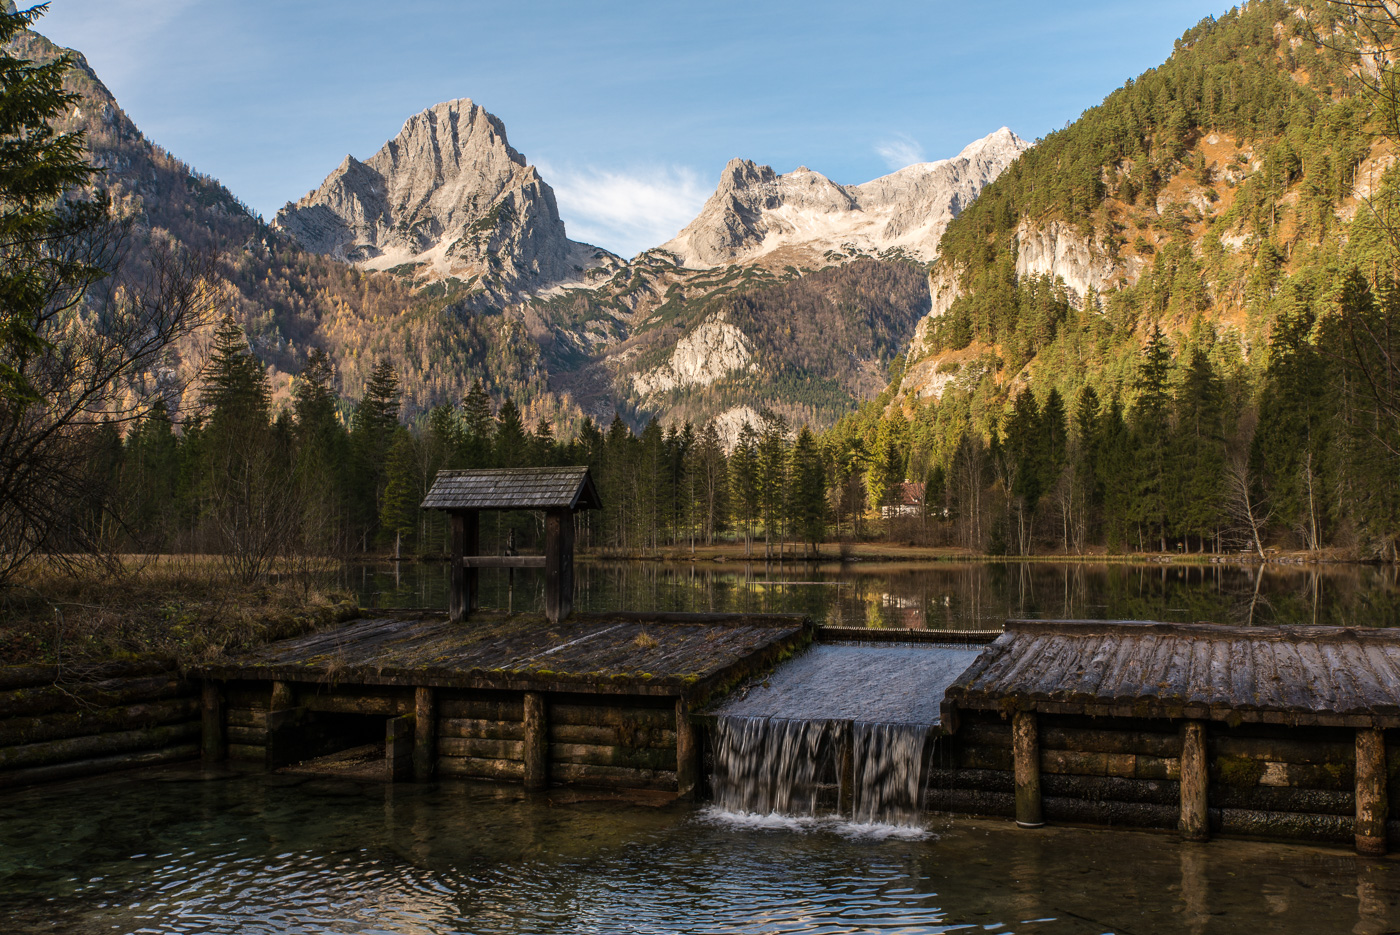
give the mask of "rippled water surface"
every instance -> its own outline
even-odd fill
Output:
[[[528,798],[516,789],[470,784],[381,786],[251,775],[206,781],[177,768],[0,796],[0,929],[7,933],[522,933],[783,932],[1270,933],[1388,932],[1400,925],[1400,867],[1393,861],[1363,861],[1344,851],[1249,842],[1182,845],[1169,835],[1053,828],[1020,832],[1008,823],[933,820],[922,837],[830,821],[728,816],[682,804],[653,807],[564,791]]]
[[[1128,619],[1249,624],[1298,624],[1400,626],[1400,570],[1392,566],[1341,565],[998,562],[867,562],[814,564],[609,562],[587,560],[576,568],[575,608],[592,611],[635,610],[751,612],[804,612],[826,625],[970,630],[999,628],[1008,617]],[[447,580],[445,563],[391,563],[348,566],[341,583],[357,592],[363,606],[447,608]],[[542,572],[483,570],[482,606],[492,609],[535,610],[542,609]]]

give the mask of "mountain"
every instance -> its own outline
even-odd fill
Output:
[[[1031,145],[1005,127],[972,143],[951,159],[912,165],[862,185],[843,186],[804,166],[784,175],[748,160],[732,159],[724,169],[717,188],[696,218],[673,239],[657,248],[674,256],[682,266],[701,268],[747,262],[780,251],[793,258],[809,260],[850,253],[876,254],[898,252],[924,263],[936,257],[943,230],[982,190]]]
[[[408,267],[422,280],[460,279],[500,301],[559,283],[578,280],[585,270],[611,258],[606,251],[567,239],[552,189],[509,143],[502,122],[467,98],[440,103],[409,118],[398,134],[364,163],[348,155],[317,189],[280,210],[272,224],[297,240],[303,247],[374,271]]]

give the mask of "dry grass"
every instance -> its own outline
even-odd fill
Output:
[[[247,586],[233,582],[219,561],[198,556],[124,556],[110,568],[72,571],[55,564],[34,564],[0,592],[0,664],[56,664],[118,659],[167,658],[186,664],[211,660],[270,641],[295,635],[351,617],[356,609],[350,597],[322,586],[330,567],[298,574],[276,583]]]

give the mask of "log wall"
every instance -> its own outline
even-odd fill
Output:
[[[1207,817],[1210,833],[1242,834],[1351,844],[1356,812],[1355,732],[1350,729],[1251,724],[1232,727],[1213,721],[1205,726]],[[1176,829],[1181,819],[1181,769],[1183,722],[1160,719],[1100,718],[1039,714],[1039,764],[1044,817],[1050,822]],[[1016,816],[1012,721],[996,713],[962,710],[956,734],[939,738],[928,781],[928,807],[936,811],[1009,818]],[[1400,812],[1400,732],[1386,731],[1385,741],[1390,815]],[[1390,821],[1387,833],[1392,842],[1400,841],[1400,822]]]
[[[200,750],[201,716],[198,686],[182,679],[172,667],[158,663],[106,664],[78,681],[51,667],[8,667],[0,670],[0,789],[56,781],[137,767],[198,759]]]

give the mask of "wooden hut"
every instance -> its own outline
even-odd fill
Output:
[[[574,512],[602,507],[597,491],[586,466],[567,467],[448,470],[439,472],[421,507],[446,511],[450,518],[452,538],[449,617],[457,623],[479,607],[478,568],[544,568],[546,617],[555,623],[571,614],[573,590]],[[484,510],[514,511],[525,510],[545,512],[545,546],[543,555],[517,556],[481,556],[479,545],[479,513]]]
[[[1262,627],[1094,621],[1009,621],[1006,630],[945,692],[942,721],[954,733],[956,768],[941,797],[947,805],[968,797],[967,789],[980,789],[980,811],[1000,810],[985,791],[1012,787],[1016,821],[1034,827],[1045,818],[1162,826],[1172,817],[1185,838],[1204,840],[1213,830],[1337,841],[1352,838],[1361,853],[1381,854],[1400,828],[1386,820],[1399,783],[1388,783],[1387,747],[1395,754],[1400,726],[1400,633],[1391,630],[1327,627]]]

